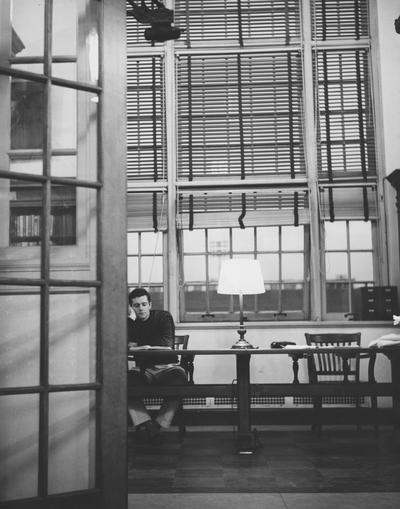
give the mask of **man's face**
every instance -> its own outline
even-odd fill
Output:
[[[147,296],[139,296],[141,297],[134,298],[132,301],[132,305],[131,305],[135,313],[137,319],[144,321],[148,319],[150,314],[151,304],[148,300]]]

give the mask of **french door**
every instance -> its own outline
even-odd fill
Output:
[[[126,508],[126,324],[125,95],[125,2],[121,0],[0,0],[0,426],[0,507],[53,508]]]

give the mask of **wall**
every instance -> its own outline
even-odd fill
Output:
[[[375,84],[377,88],[376,100],[381,111],[381,115],[377,117],[377,138],[383,149],[380,159],[383,175],[389,175],[395,170],[400,168],[400,125],[399,121],[400,115],[400,34],[396,33],[394,26],[394,20],[400,16],[400,0],[377,0],[371,3],[376,5],[376,11],[372,17],[376,24],[372,26],[373,34],[373,48],[377,62],[376,73],[378,78]],[[387,223],[386,227],[388,232],[388,251],[391,283],[400,287],[399,250],[398,227],[395,190],[386,180],[383,191],[386,195],[387,201]]]

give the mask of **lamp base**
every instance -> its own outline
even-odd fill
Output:
[[[231,349],[253,349],[257,348],[255,347],[249,343],[245,338],[244,340],[244,335],[246,334],[246,330],[240,327],[237,331],[240,337],[235,344],[231,346]]]
[[[231,346],[231,349],[254,349],[257,347],[255,347],[249,343],[244,339],[239,339],[235,344]]]

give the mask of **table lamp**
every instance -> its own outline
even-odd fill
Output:
[[[240,325],[238,330],[239,338],[235,344],[230,348],[255,348],[243,337],[246,333],[243,323],[243,295],[256,294],[261,294],[265,292],[264,282],[259,261],[254,259],[235,258],[222,261],[218,285],[217,293],[222,294],[238,295],[240,308]]]

